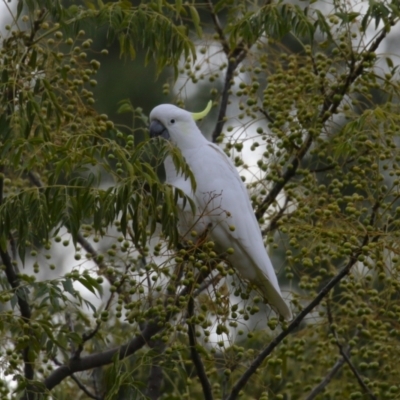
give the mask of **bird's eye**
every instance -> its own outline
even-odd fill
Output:
[[[175,122],[175,119],[171,119],[170,122],[172,124],[176,123]]]

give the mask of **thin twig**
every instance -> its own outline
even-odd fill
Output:
[[[276,229],[278,225],[278,222],[284,214],[288,206],[290,200],[291,200],[290,196],[286,196],[284,204],[280,209],[276,215],[271,219],[269,224],[267,228],[262,231],[263,236],[266,235]]]
[[[313,173],[325,172],[326,171],[331,170],[338,166],[338,165],[339,164],[335,163],[320,168],[310,169],[310,172]],[[341,166],[342,167],[348,164],[358,160],[360,156],[362,156],[368,153],[370,151],[366,150],[368,151],[363,152],[355,157],[352,157],[346,160]]]
[[[226,71],[224,87],[222,91],[221,104],[219,110],[217,122],[213,133],[211,137],[213,142],[215,143],[221,134],[225,123],[226,111],[228,107],[228,101],[230,96],[229,91],[233,83],[233,79],[235,71],[237,67],[243,60],[247,54],[247,50],[238,47],[234,50],[232,55],[229,55],[228,64]]]
[[[95,395],[101,399],[104,397],[102,396],[100,396],[98,385],[98,381],[101,374],[101,368],[94,368],[91,374],[92,378],[92,381],[93,389],[95,393]]]
[[[342,358],[339,358],[335,364],[322,381],[315,387],[312,390],[309,394],[304,400],[313,400],[317,395],[321,393],[334,377],[336,374],[343,366],[346,362],[345,358],[341,357]],[[344,350],[347,355],[348,356],[349,356],[351,348],[348,344]],[[355,336],[356,337],[357,337],[359,333],[357,329]]]
[[[219,274],[218,274],[214,276],[207,280],[205,280],[194,290],[193,295],[195,297],[196,297],[203,291],[211,285],[215,286],[222,278],[223,277]]]
[[[101,397],[96,396],[96,395],[91,393],[80,381],[73,373],[71,376],[71,378],[77,385],[89,398],[97,400],[102,400]]]
[[[260,107],[258,108],[259,112],[260,112],[264,115],[268,122],[273,123],[275,122],[275,119],[271,117],[267,110],[264,109]]]
[[[245,40],[241,40],[236,46],[235,48],[230,48],[224,36],[223,30],[215,13],[210,0],[208,0],[214,22],[215,28],[217,33],[220,38],[223,49],[228,59],[228,63],[222,95],[220,104],[220,108],[216,125],[213,133],[212,134],[212,141],[215,143],[222,132],[223,127],[225,123],[226,113],[230,94],[229,92],[234,80],[234,73],[239,64],[245,59],[251,46],[258,40],[258,36],[255,40],[246,42]],[[273,0],[266,0],[265,6],[271,4]],[[261,36],[262,32],[258,34]]]
[[[296,153],[289,166],[279,180],[273,187],[258,207],[255,213],[257,219],[260,219],[268,208],[274,201],[284,187],[291,178],[295,176],[297,170],[300,164],[300,162],[304,157],[310,148],[313,141],[313,137],[309,134],[303,144]]]
[[[212,141],[215,143],[222,132],[223,127],[225,123],[226,112],[230,95],[229,91],[233,83],[234,73],[237,67],[243,60],[246,56],[251,45],[250,43],[246,43],[242,41],[233,49],[231,49],[225,36],[217,14],[216,14],[211,0],[206,0],[211,13],[215,29],[221,42],[222,48],[228,60],[228,64],[220,103],[220,107],[216,126],[212,135]]]
[[[331,310],[329,300],[327,303],[327,313],[330,329],[335,338],[335,341],[340,353],[345,361],[348,365],[363,391],[373,400],[377,400],[377,398],[371,391],[366,384],[354,365],[351,360],[349,356],[343,348],[342,344],[341,344],[337,333],[333,325],[333,318]]]
[[[196,340],[196,331],[195,326],[192,321],[192,319],[194,316],[194,300],[191,295],[188,304],[188,316],[187,321],[188,329],[188,333],[191,357],[197,373],[199,379],[202,386],[204,398],[206,400],[213,400],[213,396],[212,389],[211,385],[206,373],[201,357],[196,348],[197,341]]]
[[[310,393],[304,400],[314,400],[317,395],[321,393],[330,382],[337,373],[343,366],[345,364],[345,360],[342,356],[342,358],[338,359],[335,364],[332,368],[324,378],[318,385],[314,387]]]
[[[72,356],[73,359],[79,359],[84,347],[84,344],[95,336],[98,332],[101,326],[101,321],[99,321],[98,323],[97,321],[95,328],[88,332],[83,333],[82,336],[81,341]],[[104,310],[109,310],[111,306],[113,300],[116,294],[120,293],[124,283],[128,277],[124,277],[123,276],[116,291],[111,293],[105,306]]]
[[[100,260],[102,259],[100,258],[98,253],[94,248],[83,236],[80,232],[78,232],[77,237],[77,241],[86,251],[88,253],[91,255],[92,259],[96,264],[99,268],[99,270],[103,272],[106,270],[107,266],[105,262]],[[107,274],[106,273],[106,278],[112,283],[114,282],[113,281],[111,277]]]
[[[162,369],[157,359],[153,359],[148,379],[148,384],[145,392],[147,397],[148,397],[152,400],[158,399],[161,395],[161,385],[163,378]],[[214,282],[215,277],[207,280],[204,279],[207,277],[200,274],[197,278],[196,282],[200,286],[194,291],[192,291],[193,285],[186,286],[186,294],[191,293],[190,298],[191,299],[199,294],[212,283]],[[168,286],[172,293],[172,288],[176,288],[182,278],[184,270],[182,264],[178,264],[175,269],[173,276],[175,277]],[[161,339],[154,342],[151,340],[147,343],[151,348],[156,350],[159,355],[165,351],[165,344]],[[167,294],[164,303],[165,309],[168,305],[168,301],[171,296]],[[177,298],[183,295],[182,291]],[[207,276],[211,273],[211,269],[207,274]]]
[[[222,27],[219,20],[218,16],[215,11],[211,0],[207,0],[207,4],[210,10],[214,25],[216,31],[219,37],[220,42],[222,46],[224,52],[227,56],[230,52],[230,50],[228,42],[225,37]]]
[[[89,398],[97,400],[102,400],[101,397],[98,396],[90,392],[74,374],[73,375],[72,373],[71,378],[77,385]],[[57,358],[53,358],[53,362],[58,366],[59,366],[63,365],[58,360]]]

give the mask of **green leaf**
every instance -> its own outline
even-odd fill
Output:
[[[23,10],[24,5],[24,1],[22,0],[18,0],[17,9],[16,19],[18,20],[21,15],[21,14]]]
[[[118,114],[121,114],[129,112],[134,112],[134,109],[131,103],[130,99],[124,99],[119,102],[120,105],[117,111]]]
[[[95,278],[94,278],[89,275],[85,274],[78,277],[77,280],[78,281],[87,289],[91,292],[96,295],[97,293],[102,294],[102,288]]]
[[[182,0],[175,0],[175,6],[177,18],[181,13],[181,12],[183,9],[182,4]]]
[[[351,23],[358,17],[360,16],[360,13],[356,12],[337,12],[333,14],[335,15],[342,20],[342,24],[346,24]]]
[[[64,279],[66,280],[61,281],[61,282],[63,286],[64,290],[72,295],[75,295],[75,289],[74,289],[72,280],[69,278]]]
[[[196,8],[197,7],[191,6],[189,6],[189,8],[191,16],[196,32],[199,37],[202,37],[202,30],[200,24],[200,17]]]
[[[392,69],[394,65],[392,59],[390,57],[386,57],[385,59],[387,64],[390,69]]]

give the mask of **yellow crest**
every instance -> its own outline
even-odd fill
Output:
[[[212,101],[210,100],[207,105],[205,109],[201,112],[197,113],[191,113],[194,120],[197,121],[204,118],[208,114],[212,107]]]

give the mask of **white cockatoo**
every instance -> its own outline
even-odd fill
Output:
[[[242,277],[258,287],[267,302],[286,319],[292,319],[291,311],[282,296],[274,269],[264,246],[262,235],[249,199],[247,191],[233,163],[219,147],[206,139],[196,125],[195,121],[203,118],[210,111],[212,103],[210,101],[205,111],[198,113],[191,113],[170,104],[163,104],[156,107],[150,112],[150,137],[160,136],[170,141],[179,148],[195,179],[197,189],[193,191],[189,178],[177,172],[172,160],[168,155],[164,162],[167,183],[182,190],[196,205],[195,215],[188,204],[180,203],[178,230],[184,238],[194,230],[200,234],[207,231],[209,237],[215,244],[215,250],[220,253],[224,253],[230,248],[227,259]]]

